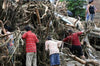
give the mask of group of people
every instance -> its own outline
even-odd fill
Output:
[[[72,33],[74,32],[71,30],[69,30],[69,36],[68,36],[61,41],[57,40],[56,41],[51,39],[53,38],[50,36],[47,37],[45,43],[45,50],[48,51],[49,49],[50,61],[50,65],[53,66],[59,66],[60,64],[59,48],[60,46],[61,48],[61,45],[65,42],[70,41],[72,44],[72,52],[75,51],[79,52],[77,53],[80,57],[81,58],[85,58],[83,54],[81,44],[79,40],[78,36],[80,36],[83,32]],[[33,66],[31,65],[36,66],[37,66],[37,52],[36,43],[40,42],[39,41],[39,40],[35,34],[35,33],[32,32],[30,26],[25,26],[25,28],[26,32],[22,35],[22,39],[25,39],[26,45],[26,66]],[[13,35],[9,32],[8,28],[5,28],[2,21],[0,21],[0,22],[2,25],[2,34],[4,34],[8,36],[6,38],[11,40],[7,43],[8,51],[9,54],[12,54],[14,50],[14,42]],[[12,57],[12,61],[13,63],[13,59]]]
[[[79,39],[78,36],[80,36],[83,32],[72,33],[74,32],[71,30],[69,30],[69,36],[68,36],[61,41],[57,40],[52,40],[52,37],[50,36],[47,37],[45,43],[45,50],[48,51],[49,49],[50,61],[50,65],[53,66],[59,66],[60,64],[59,48],[60,46],[61,48],[61,46],[64,42],[71,41],[72,43],[72,51],[77,51],[78,53],[77,54],[81,57],[79,58],[85,59],[85,56],[83,54],[81,44]],[[27,32],[22,35],[22,38],[26,40],[26,66],[31,66],[32,62],[33,64],[33,66],[37,66],[36,61],[37,63],[36,56],[36,43],[39,42],[39,41],[35,34],[31,32],[31,28],[28,26],[26,26],[25,29]]]
[[[85,59],[85,55],[84,57],[83,53],[80,41],[78,36],[79,36],[83,33],[85,32],[80,31],[82,32],[73,33],[73,31],[71,30],[69,30],[69,36],[68,36],[61,41],[56,41],[52,40],[52,37],[50,36],[47,37],[45,43],[45,50],[48,51],[49,49],[50,61],[50,65],[53,66],[59,66],[60,64],[59,48],[64,42],[70,41],[72,45],[71,52],[72,50],[72,54],[74,51],[77,51],[77,54],[81,57],[79,58]],[[25,29],[27,32],[26,32],[22,35],[22,39],[25,39],[26,43],[26,66],[30,66],[34,65],[32,66],[37,66],[37,52],[36,43],[40,42],[39,41],[36,35],[34,35],[36,34],[32,32],[30,27],[28,26],[26,26]],[[6,38],[11,40],[7,43],[7,45],[9,53],[10,54],[12,54],[14,50],[14,45],[13,35],[10,34],[12,33],[10,33],[8,28],[4,28],[3,22],[1,20],[0,22],[2,25],[2,34],[9,34]],[[93,0],[91,0],[91,2],[90,0],[86,10],[86,21],[89,21],[90,18],[92,22],[93,21],[95,13],[96,13],[96,9],[94,5],[93,4]],[[12,48],[13,50],[11,50]]]

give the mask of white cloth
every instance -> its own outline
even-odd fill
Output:
[[[50,55],[55,53],[59,53],[59,48],[57,47],[60,47],[62,42],[63,41],[58,41],[48,40],[45,42],[45,50],[49,50],[50,54],[49,52]]]
[[[13,35],[11,35],[7,36],[11,39],[13,39]],[[11,34],[11,33],[7,31],[7,34]]]

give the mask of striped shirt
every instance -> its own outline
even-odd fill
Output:
[[[39,42],[39,41],[35,34],[30,31],[27,32],[22,35],[22,38],[26,40],[26,53],[31,52],[36,52],[36,43]]]

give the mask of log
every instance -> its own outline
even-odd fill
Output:
[[[100,38],[100,33],[96,32],[93,32],[93,31],[89,33],[89,36],[94,37]]]
[[[86,61],[81,59],[74,55],[70,55],[70,57],[79,62],[83,64],[86,64]]]
[[[45,15],[46,16],[47,15],[48,7],[46,5],[42,4],[45,8],[45,12],[42,16],[41,19],[43,19]]]
[[[77,19],[70,17],[62,15],[56,12],[55,13],[54,12],[55,16],[62,18],[60,19],[67,23],[67,25],[73,26],[77,27],[78,25],[78,29],[83,30],[84,30],[84,28],[82,24],[80,23],[82,22]]]
[[[12,34],[7,34],[5,35],[0,35],[0,38],[5,37],[9,35],[10,35]]]
[[[0,60],[6,59],[10,56],[0,56]]]
[[[38,9],[36,9],[36,13],[38,22],[38,25],[41,25],[40,17]]]
[[[7,5],[6,4],[6,0],[4,0],[2,7],[2,9],[6,9]]]
[[[2,47],[6,45],[7,45],[7,44],[10,40],[9,38],[4,44],[0,45],[0,47]]]
[[[100,28],[99,28],[95,25],[94,29],[92,30],[95,31],[100,32]]]
[[[100,63],[97,62],[99,61],[92,59],[89,60],[88,59],[85,65],[86,66],[90,64],[92,64],[94,66],[100,66]]]
[[[45,51],[44,51],[44,42],[45,42],[45,39],[48,34],[52,35],[55,39],[61,39],[62,40],[62,38],[64,38],[65,37],[65,34],[64,33],[67,32],[67,29],[69,29],[69,26],[71,26],[71,27],[77,27],[77,24],[79,26],[78,29],[74,28],[73,29],[76,29],[77,31],[80,31],[78,29],[81,29],[81,28],[84,29],[83,27],[83,24],[81,24],[81,21],[79,21],[78,19],[72,18],[65,15],[66,11],[65,9],[64,10],[62,6],[60,10],[63,10],[64,11],[63,13],[59,11],[59,13],[57,12],[59,9],[58,10],[56,9],[56,12],[54,11],[53,7],[51,7],[52,5],[50,3],[45,3],[45,2],[33,2],[33,1],[30,4],[28,3],[27,4],[21,4],[22,5],[16,6],[17,7],[13,6],[15,8],[15,10],[14,9],[11,9],[11,12],[14,10],[13,14],[14,13],[14,15],[11,14],[11,13],[8,12],[7,10],[5,11],[8,15],[7,16],[5,15],[4,16],[6,16],[5,18],[6,21],[6,19],[9,20],[9,23],[7,25],[9,25],[11,23],[12,24],[12,23],[16,23],[17,24],[17,26],[15,25],[13,27],[16,26],[16,27],[19,27],[22,30],[23,30],[22,27],[24,27],[25,25],[31,25],[31,26],[34,26],[34,28],[35,30],[31,30],[34,31],[38,37],[40,41],[40,43],[39,44],[37,44],[38,46],[37,46],[37,49],[38,49],[38,66],[45,66],[45,65],[48,65],[49,62],[48,62],[49,60],[48,60],[48,56],[45,56]],[[22,50],[23,50],[22,46],[20,46],[20,45],[23,45],[24,46],[23,42],[22,42],[23,40],[22,39],[18,39],[18,37],[19,37],[18,34],[14,35],[17,36],[17,38],[15,38],[15,44],[17,44],[16,46],[16,49],[14,51],[16,52],[18,50],[18,53],[20,52],[19,48]],[[73,56],[70,52],[69,50],[68,54],[70,54],[70,57],[79,62],[82,64],[86,64],[88,62],[79,58],[77,56]],[[60,17],[60,19],[57,19],[57,18],[53,18],[57,16],[57,17]],[[10,61],[11,60],[12,55],[10,57],[8,61]],[[52,21],[52,26],[49,26],[50,25],[50,23]],[[38,25],[43,25],[42,26],[38,28]],[[18,41],[18,44],[16,43],[16,41]],[[22,55],[22,58],[25,58],[25,57],[23,57],[23,55]],[[43,12],[41,12],[41,9]],[[87,42],[87,44],[90,44]],[[34,13],[35,15],[32,14]],[[68,27],[66,28],[67,25]],[[20,47],[17,46],[19,45]],[[41,6],[40,4],[42,4]],[[32,22],[34,22],[34,24]],[[42,57],[43,55],[44,57]],[[22,25],[25,24],[25,25]],[[68,56],[67,54],[66,55]],[[25,66],[25,65],[22,65]],[[46,11],[44,12],[44,11]],[[35,19],[37,19],[35,20]],[[71,20],[73,20],[71,21]],[[36,21],[38,21],[36,22]],[[19,26],[20,25],[20,27]],[[35,26],[37,26],[35,27]],[[47,27],[45,28],[45,27]],[[61,29],[59,30],[59,29]],[[49,32],[49,31],[51,31]],[[20,38],[22,38],[20,37]],[[44,52],[44,54],[43,53]],[[15,59],[15,60],[17,60]],[[92,63],[94,63],[92,62]],[[23,63],[23,64],[25,64]],[[44,4],[44,5],[43,4]],[[56,7],[57,8],[57,7]],[[8,8],[9,9],[9,8]],[[34,11],[35,11],[35,12]],[[10,15],[9,14],[10,14]],[[41,16],[41,17],[40,17]],[[66,24],[65,24],[66,23]],[[49,27],[50,27],[50,28]],[[35,28],[36,28],[36,29]],[[16,29],[15,29],[16,30]],[[0,46],[1,46],[1,45]],[[90,47],[89,47],[90,48]],[[18,48],[18,49],[17,48]],[[24,51],[23,51],[24,52]],[[14,54],[14,53],[13,53]],[[16,56],[15,56],[16,57]],[[42,58],[41,58],[42,57]],[[20,59],[21,60],[21,59]],[[66,65],[66,64],[65,65]]]
[[[95,47],[93,48],[100,49],[100,46],[96,45],[92,45]]]

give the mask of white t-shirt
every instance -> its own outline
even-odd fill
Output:
[[[51,52],[49,53],[50,55],[55,53],[59,53],[59,48],[57,47],[60,47],[62,42],[63,41],[59,41],[47,40],[45,43],[45,50],[49,50]]]

